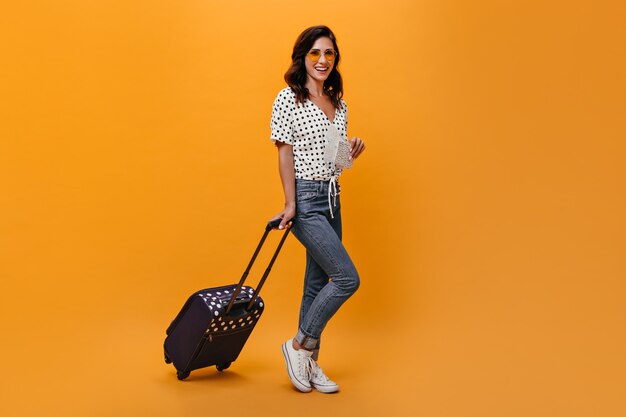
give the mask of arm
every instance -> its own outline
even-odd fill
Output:
[[[277,141],[276,144],[278,150],[279,170],[285,198],[285,203],[284,210],[277,214],[273,219],[281,218],[282,220],[279,226],[279,229],[283,229],[286,227],[291,227],[291,220],[295,215],[296,204],[295,197],[295,174],[293,154],[293,146]]]

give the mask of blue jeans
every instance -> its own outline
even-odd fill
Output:
[[[329,181],[322,181],[296,179],[296,214],[291,231],[306,249],[306,264],[303,296],[301,306],[298,330],[296,339],[306,350],[315,350],[314,360],[320,345],[320,337],[327,323],[345,301],[358,289],[360,282],[357,271],[341,241],[342,231],[339,195],[333,210],[333,218],[331,218],[328,196]]]

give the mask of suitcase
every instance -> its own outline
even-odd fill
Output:
[[[181,310],[166,331],[166,338],[164,344],[165,363],[173,363],[179,380],[184,380],[194,370],[215,365],[220,372],[226,369],[236,360],[264,310],[265,305],[259,293],[281,249],[290,229],[285,231],[271,260],[256,288],[243,285],[270,231],[279,225],[281,220],[277,219],[267,224],[265,231],[251,259],[238,284],[202,289],[192,294],[187,300]]]

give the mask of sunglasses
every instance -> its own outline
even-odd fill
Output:
[[[320,58],[322,54],[322,52],[318,49],[313,49],[309,51],[307,55],[312,61],[317,62]],[[336,51],[332,49],[328,49],[324,51],[323,52],[324,57],[328,61],[334,61],[337,55]]]

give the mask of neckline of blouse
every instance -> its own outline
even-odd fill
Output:
[[[337,120],[337,109],[333,107],[334,112],[332,122],[326,113],[318,106],[318,105],[308,98],[307,99],[308,103],[309,102],[322,113],[327,120],[332,124]]]

